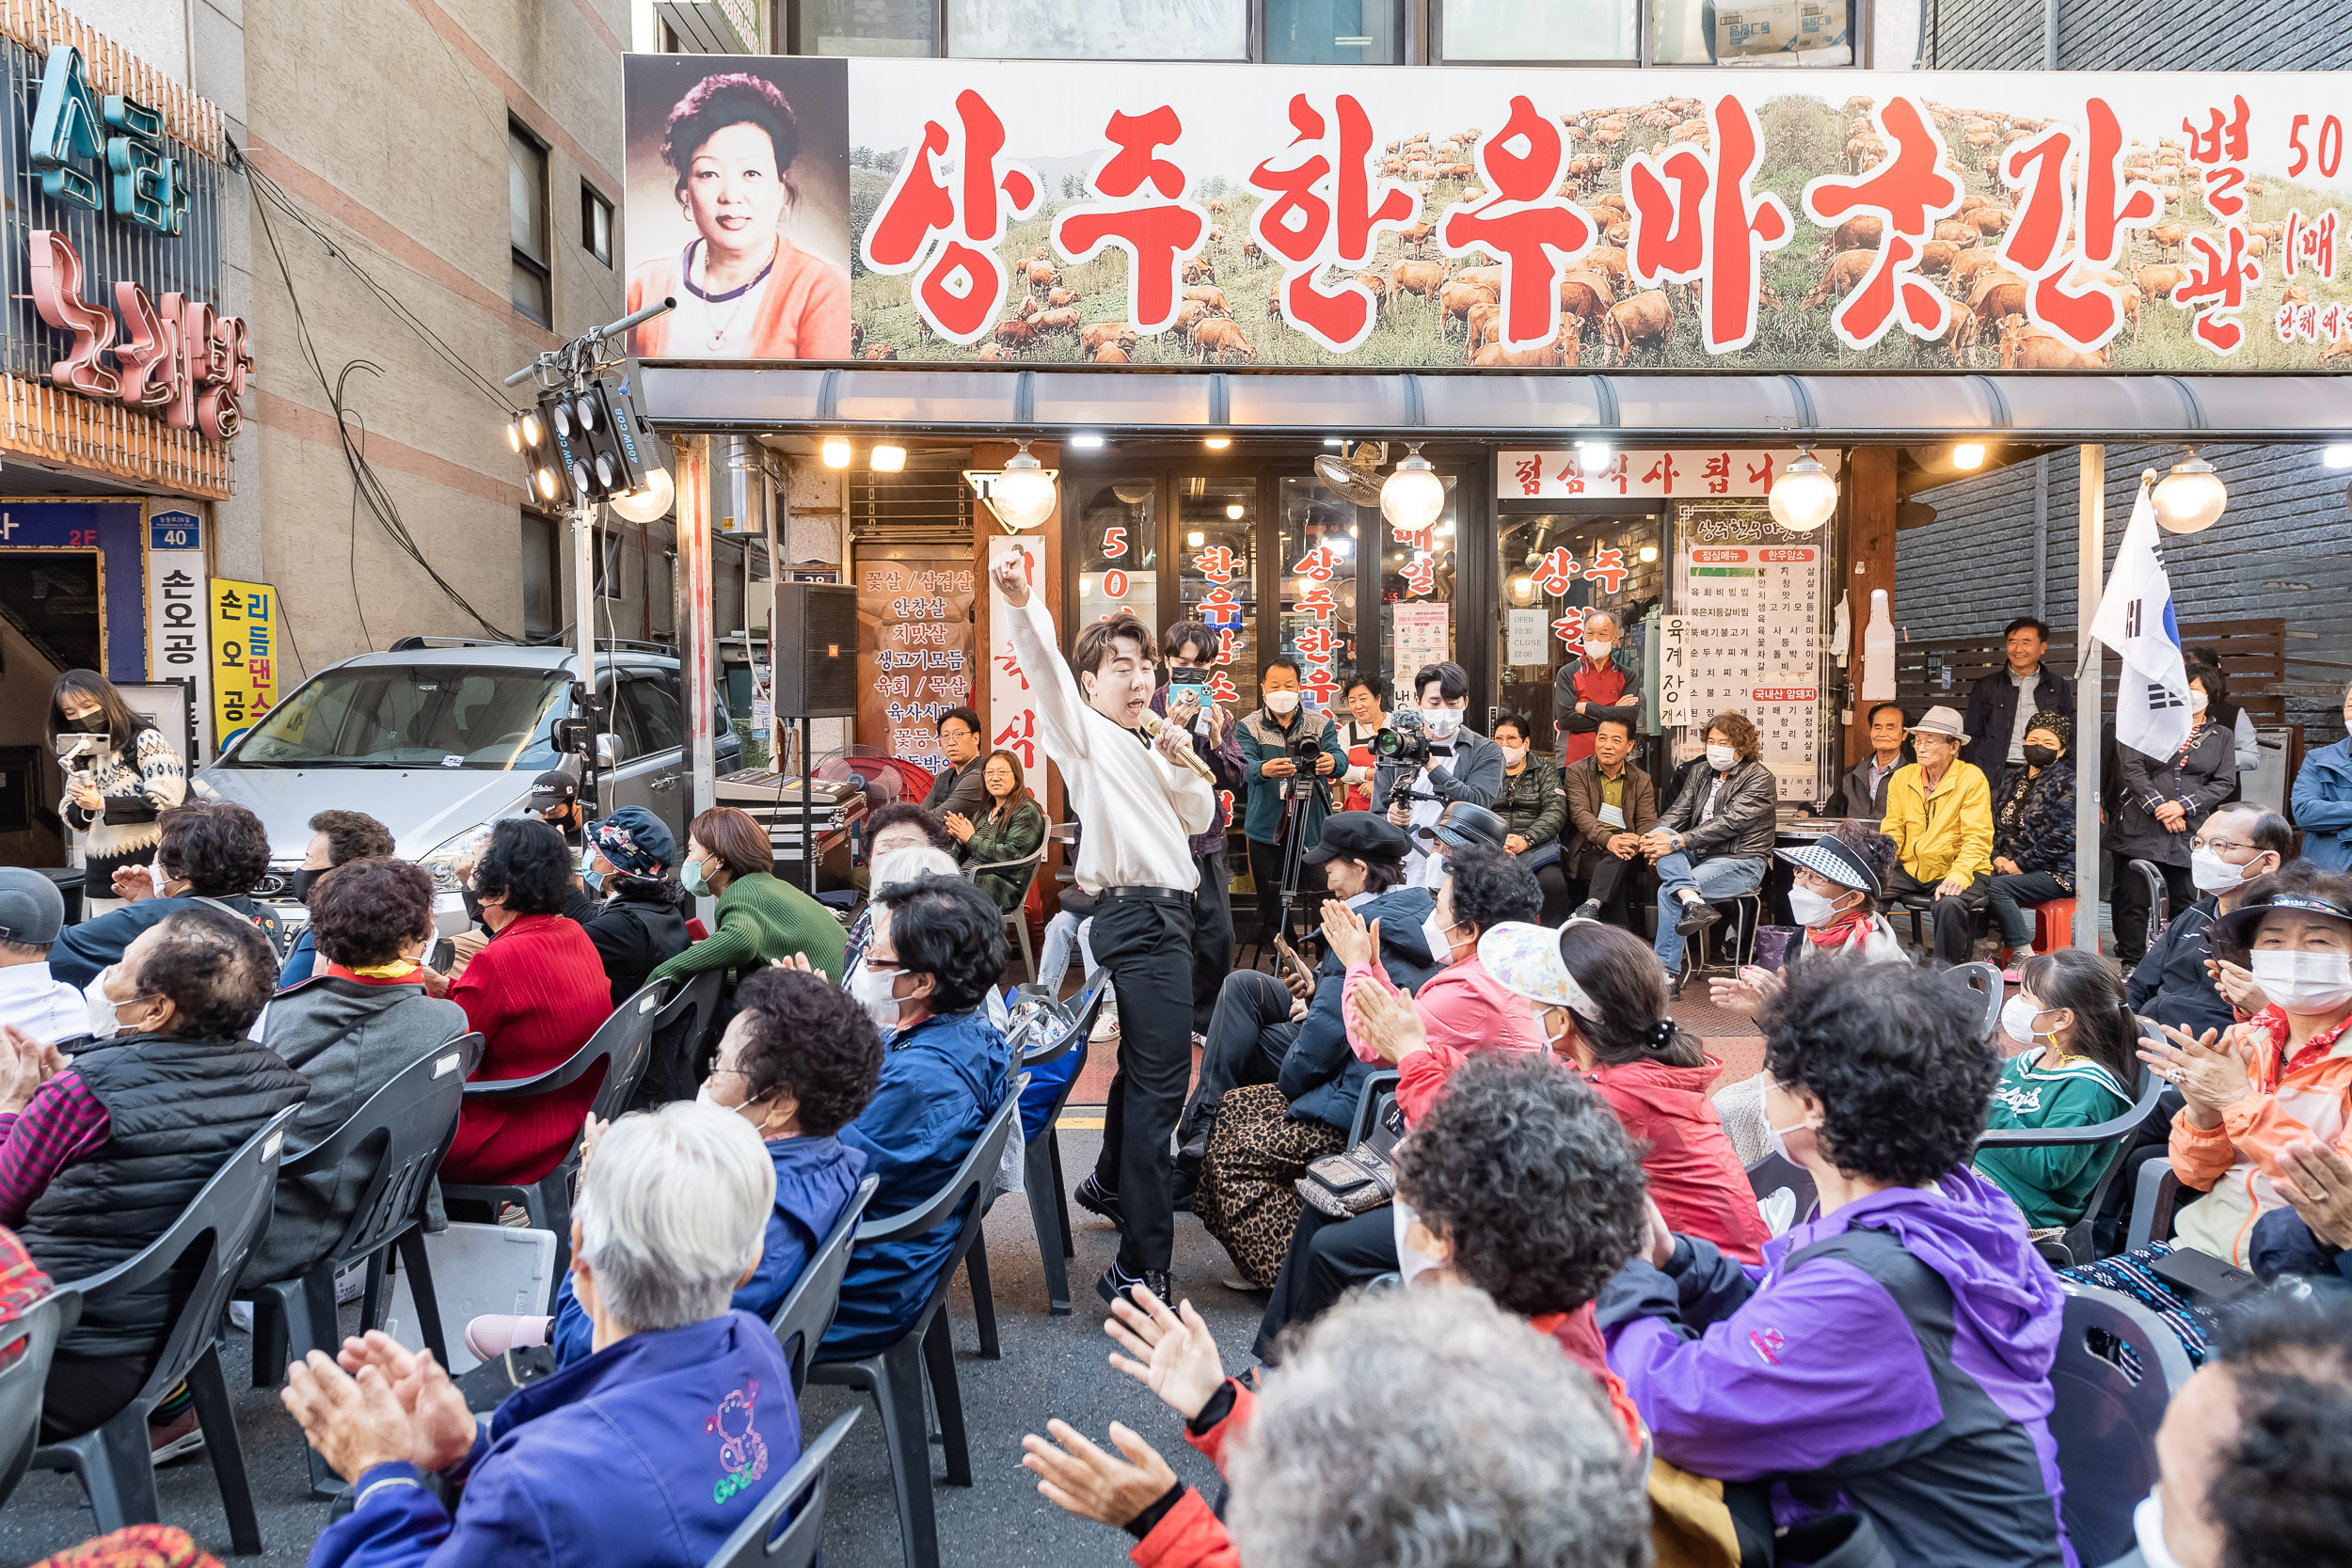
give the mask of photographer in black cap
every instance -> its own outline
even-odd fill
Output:
[[[530,815],[548,822],[563,832],[566,845],[576,850],[581,847],[585,820],[579,797],[579,781],[571,774],[559,768],[539,773],[532,783],[527,806]]]

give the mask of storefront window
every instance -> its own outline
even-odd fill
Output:
[[[1488,61],[1632,61],[1638,50],[1634,0],[1440,0],[1442,58],[1450,62]]]
[[[1505,515],[1498,518],[1498,576],[1502,608],[1496,643],[1502,711],[1527,719],[1537,743],[1556,752],[1554,688],[1559,669],[1580,655],[1584,614],[1606,606],[1619,619],[1621,642],[1638,657],[1644,648],[1644,617],[1659,603],[1663,578],[1659,518],[1650,515]]]
[[[798,26],[797,48],[802,54],[832,55],[887,55],[926,57],[937,55],[934,0],[791,0]]]
[[[1362,529],[1377,520],[1377,514],[1353,505],[1311,476],[1282,476],[1279,481],[1280,578],[1280,649],[1296,657],[1302,665],[1301,687],[1309,701],[1327,708],[1337,701],[1341,681],[1358,663],[1357,551]]]
[[[1248,55],[1248,0],[1189,0],[1155,6],[1104,6],[1098,0],[947,0],[948,55],[963,58],[1076,59],[1243,60]]]
[[[1851,4],[1811,0],[1806,5],[1740,8],[1738,15],[1702,0],[1653,0],[1650,62],[1657,65],[1705,65],[1721,61],[1754,61],[1767,56],[1785,64],[1791,55],[1801,65],[1851,66]]]
[[[1124,608],[1141,619],[1156,638],[1163,628],[1158,613],[1156,489],[1150,478],[1115,479],[1088,493],[1081,508],[1077,556],[1079,625],[1089,624]]]
[[[1412,697],[1412,675],[1424,665],[1454,658],[1455,578],[1458,490],[1454,476],[1444,476],[1445,504],[1438,521],[1426,531],[1406,531],[1390,524],[1375,510],[1362,515],[1376,527],[1383,552],[1380,571],[1382,632],[1396,701]]]
[[[1218,636],[1212,687],[1216,701],[1246,704],[1254,701],[1256,673],[1255,629],[1257,610],[1255,533],[1258,488],[1254,480],[1190,477],[1177,481],[1181,608],[1184,618],[1200,621]]]
[[[1398,60],[1395,0],[1264,0],[1263,59],[1273,63],[1356,64],[1395,64]]]

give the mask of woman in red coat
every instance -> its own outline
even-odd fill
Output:
[[[534,818],[501,820],[472,877],[488,937],[449,984],[448,997],[464,1007],[471,1030],[484,1036],[485,1049],[469,1082],[524,1079],[557,1067],[571,1057],[612,1012],[610,988],[597,949],[580,924],[558,913],[569,894],[574,863],[559,830]],[[580,1129],[601,1080],[594,1071],[563,1090],[516,1101],[467,1101],[453,1147],[440,1170],[443,1180],[465,1184],[531,1184],[560,1164]]]

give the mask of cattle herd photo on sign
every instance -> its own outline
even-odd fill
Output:
[[[2345,178],[2340,113],[2298,77],[2053,75],[2023,87],[2014,77],[1837,75],[1832,87],[1750,73],[1644,72],[1654,96],[1622,103],[1631,78],[1617,72],[1514,70],[1412,73],[1330,67],[1267,81],[1244,67],[850,60],[849,66],[850,359],[1281,368],[2277,371],[2352,365],[2352,305],[2337,274],[2336,233]],[[784,72],[838,62],[754,61]]]

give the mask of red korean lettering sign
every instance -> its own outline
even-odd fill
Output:
[[[44,324],[72,334],[69,352],[50,366],[51,380],[78,393],[161,415],[167,428],[195,430],[215,442],[231,441],[242,428],[243,406],[254,361],[246,322],[173,291],[158,301],[135,281],[114,284],[116,309],[83,298],[84,266],[78,251],[61,230],[34,230],[30,237],[30,278],[35,309]]]
[[[2095,351],[2112,340],[2125,320],[2121,286],[2110,277],[2127,255],[2130,230],[2152,224],[2162,215],[2163,198],[2154,186],[2124,173],[2126,148],[2117,116],[2108,102],[2095,96],[2086,101],[2084,125],[2053,124],[2007,150],[2000,165],[2003,182],[2019,192],[2014,217],[1997,251],[2004,264],[2031,282],[2026,293],[2026,318],[2077,350]]]
[[[866,266],[881,274],[915,274],[913,297],[918,312],[933,330],[953,343],[969,344],[986,333],[1005,302],[1008,271],[995,250],[1008,216],[1025,216],[1035,210],[1043,193],[1038,179],[1023,166],[1000,161],[1007,138],[1002,119],[978,91],[966,88],[955,97],[956,126],[927,120],[922,140],[906,159],[860,244]],[[957,169],[952,183],[941,174],[943,164]]]
[[[1960,181],[1945,165],[1946,150],[1930,116],[1915,99],[1896,95],[1873,110],[1873,120],[1892,154],[1858,176],[1828,175],[1810,182],[1802,202],[1810,220],[1833,230],[1854,217],[1874,216],[1881,225],[1881,241],[1867,271],[1832,312],[1833,330],[1849,347],[1867,348],[1896,326],[1925,341],[1941,339],[1948,324],[1951,302],[1920,274],[1919,266],[1936,221],[1955,211],[1964,193]]]
[[[1176,109],[1165,104],[1141,115],[1113,112],[1104,133],[1116,150],[1089,176],[1088,188],[1097,201],[1070,207],[1055,216],[1052,232],[1055,247],[1072,261],[1086,262],[1114,245],[1128,254],[1129,324],[1144,334],[1160,334],[1172,325],[1180,297],[1183,262],[1200,253],[1210,227],[1206,208],[1185,198],[1190,182],[1184,169],[1158,150],[1178,141],[1183,128]]]
[[[1457,258],[1484,252],[1500,258],[1502,274],[1500,327],[1502,346],[1513,352],[1542,347],[1553,341],[1560,330],[1559,281],[1568,267],[1591,249],[1596,232],[1591,219],[1572,201],[1554,194],[1561,178],[1565,146],[1557,121],[1538,112],[1526,95],[1514,95],[1502,130],[1477,142],[1474,156],[1486,188],[1484,196],[1451,205],[1439,220],[1438,238],[1445,254]]]
[[[2184,259],[2191,276],[2176,286],[2171,296],[2175,307],[2195,311],[2190,330],[2206,347],[2222,356],[2233,355],[2245,341],[2246,330],[2235,315],[2245,306],[2247,292],[2262,279],[2265,271],[2253,253],[2246,220],[2243,162],[2249,154],[2249,107],[2243,95],[2235,95],[2228,105],[2208,105],[2201,128],[2193,116],[2183,118],[2187,161],[2203,166],[2206,206],[2222,222],[2218,232],[2199,231],[2186,237]]]
[[[1375,177],[1372,156],[1375,145],[1369,116],[1355,95],[1336,94],[1327,116],[1302,92],[1291,98],[1287,117],[1295,135],[1284,151],[1257,165],[1248,183],[1271,198],[1258,203],[1252,217],[1252,232],[1260,246],[1285,264],[1275,298],[1284,322],[1335,352],[1351,352],[1371,333],[1377,304],[1366,284],[1350,277],[1327,287],[1317,279],[1327,269],[1363,269],[1373,264],[1378,232],[1409,226],[1420,212],[1419,195],[1402,184]]]
[[[1565,546],[1556,546],[1536,563],[1531,574],[1532,579],[1548,596],[1564,595],[1578,578],[1580,566],[1573,553]]]
[[[1763,254],[1787,245],[1795,231],[1787,206],[1775,194],[1755,195],[1750,187],[1763,158],[1762,136],[1751,110],[1738,98],[1725,94],[1709,108],[1709,146],[1680,141],[1654,154],[1639,153],[1628,159],[1624,183],[1630,209],[1629,271],[1644,288],[1661,288],[1666,282],[1704,283],[1700,338],[1707,352],[1719,355],[1748,347],[1755,340],[1761,296]]]

